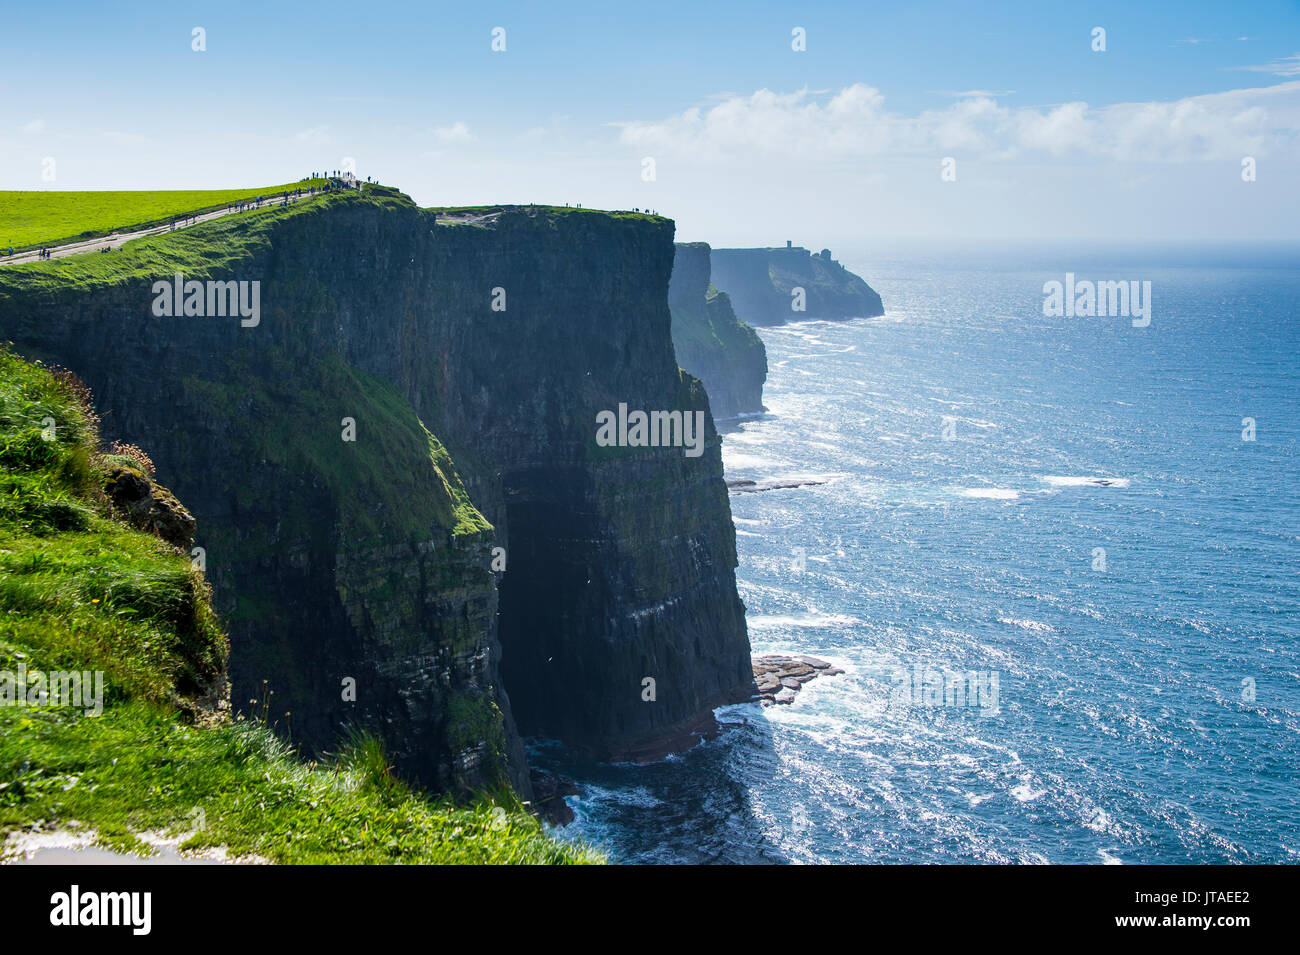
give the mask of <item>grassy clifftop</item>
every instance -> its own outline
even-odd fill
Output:
[[[176,216],[197,214],[222,208],[231,203],[266,197],[297,189],[319,188],[327,182],[323,179],[308,179],[297,182],[273,186],[224,190],[130,191],[0,191],[0,252],[11,247],[18,251],[107,235],[114,232],[166,223]]]
[[[101,453],[94,414],[77,384],[0,349],[0,835],[82,827],[110,847],[141,852],[143,832],[191,833],[183,848],[224,847],[235,855],[251,854],[276,862],[529,862],[562,863],[598,861],[589,851],[551,840],[509,793],[466,801],[431,800],[394,778],[382,747],[372,737],[358,736],[328,763],[304,762],[257,719],[231,721],[223,704],[227,642],[220,622],[212,611],[206,582],[185,552],[125,522],[103,491],[108,477],[123,461]],[[17,678],[73,670],[103,673],[101,710],[35,696]]]
[[[0,267],[0,308],[6,293],[29,295],[56,292],[76,294],[89,289],[147,279],[151,281],[181,270],[189,278],[203,279],[222,276],[268,250],[275,225],[289,218],[321,216],[348,203],[374,203],[381,208],[414,207],[410,199],[392,190],[369,188],[360,194],[348,189],[287,206],[271,205],[214,219],[194,227],[135,240],[109,254],[87,254]],[[8,198],[16,194],[0,194],[0,219],[9,214]]]

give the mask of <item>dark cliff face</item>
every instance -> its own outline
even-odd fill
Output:
[[[161,475],[191,507],[230,640],[235,706],[274,690],[268,711],[297,741],[328,748],[345,722],[374,728],[386,737],[402,769],[441,789],[484,785],[506,773],[526,795],[528,786],[515,725],[611,756],[637,755],[701,722],[713,706],[749,695],[748,639],[734,581],[735,550],[717,437],[709,420],[705,453],[688,459],[679,448],[601,448],[595,442],[596,414],[619,405],[658,409],[709,407],[699,383],[678,373],[671,350],[666,292],[672,257],[670,222],[559,209],[487,214],[471,225],[437,221],[402,198],[362,199],[349,194],[304,207],[201,226],[113,253],[113,269],[78,273],[78,259],[0,270],[0,332],[21,352],[58,362],[83,376],[106,411],[105,433],[150,447]],[[155,318],[150,284],[179,270],[191,278],[261,281],[261,323],[244,329],[237,318]],[[641,700],[644,677],[656,679],[656,701]],[[505,311],[493,311],[494,289],[504,289]],[[341,439],[350,420],[356,441]],[[343,698],[354,679],[355,703]]]
[[[713,283],[729,294],[740,319],[753,325],[768,326],[804,319],[844,319],[884,315],[881,298],[866,282],[846,269],[825,251],[814,254],[803,247],[788,248],[716,249],[712,251]],[[797,287],[805,291],[804,311],[792,309],[793,293]]]
[[[711,707],[748,696],[752,680],[743,611],[734,584],[735,548],[717,435],[699,382],[678,372],[671,344],[667,291],[673,253],[671,222],[556,209],[541,215],[504,210],[484,227],[450,224],[444,216],[433,229],[428,309],[439,318],[434,346],[442,371],[437,395],[416,396],[416,406],[437,422],[457,460],[482,462],[465,470],[488,476],[471,493],[508,538],[508,568],[501,581],[501,635],[504,677],[523,733],[558,737],[612,758],[645,756],[710,717]],[[602,448],[595,443],[597,414],[617,410],[622,402],[630,409],[703,411],[708,437],[702,456],[688,457],[684,448]],[[491,311],[492,289],[504,289],[506,311]],[[655,700],[644,700],[646,678],[654,680]]]
[[[737,318],[727,293],[718,291],[711,281],[710,248],[706,243],[678,243],[676,250],[668,297],[673,319],[673,341],[679,365],[704,383],[715,418],[762,411],[762,390],[767,372],[765,346],[754,330]]]
[[[203,562],[231,640],[232,705],[265,714],[281,732],[316,749],[331,748],[342,725],[354,724],[382,731],[400,768],[433,786],[448,790],[494,783],[505,769],[508,744],[494,692],[496,593],[488,563],[492,529],[469,505],[445,451],[437,453],[411,407],[391,385],[345,366],[327,330],[298,298],[305,277],[288,281],[279,243],[270,241],[237,262],[233,277],[262,280],[264,314],[258,328],[241,329],[236,318],[154,318],[149,279],[77,286],[59,281],[40,284],[16,270],[0,273],[0,331],[19,351],[69,367],[91,386],[107,435],[149,447],[162,477],[181,495],[190,495]],[[342,441],[344,416],[356,420],[357,441]],[[77,263],[71,260],[45,276],[73,277]],[[515,784],[527,786],[516,751]]]

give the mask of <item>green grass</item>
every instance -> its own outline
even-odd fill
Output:
[[[528,213],[533,210],[552,219],[597,215],[618,220],[642,220],[660,222],[668,221],[667,217],[641,212],[635,212],[627,210],[605,210],[541,204],[535,205],[521,204],[523,205],[495,205],[444,207],[428,207],[421,210],[427,213],[442,216],[479,216],[488,214],[505,212]],[[446,221],[447,226],[454,223]]]
[[[391,541],[396,534],[414,542],[426,540],[435,526],[457,536],[492,534],[492,525],[474,508],[446,449],[427,429],[406,400],[389,383],[352,368],[332,354],[310,365],[292,362],[270,347],[263,350],[257,370],[240,365],[220,369],[219,374],[186,378],[186,388],[200,407],[244,407],[258,459],[281,466],[287,474],[313,474],[338,500],[338,518],[348,539],[358,543]],[[253,508],[262,493],[242,480],[242,470],[231,473],[230,495]],[[355,420],[356,440],[347,444],[340,439],[343,415]],[[285,525],[292,525],[291,515],[282,515]]]
[[[383,190],[367,188],[363,193],[348,190],[327,194],[310,202],[276,206],[212,220],[195,227],[136,240],[114,250],[112,254],[90,254],[0,267],[0,313],[7,309],[15,322],[21,323],[21,311],[28,302],[45,298],[65,302],[82,301],[88,292],[99,292],[109,286],[173,275],[177,270],[194,279],[229,278],[259,255],[265,255],[271,247],[272,233],[286,219],[327,215],[348,203],[369,203],[384,209],[415,208],[409,198]]]
[[[183,851],[223,846],[231,855],[255,855],[277,863],[356,864],[496,863],[567,864],[601,861],[593,851],[551,839],[508,793],[466,804],[421,796],[391,774],[382,746],[372,737],[361,736],[328,765],[304,763],[259,724],[242,722],[211,728],[189,727],[146,705],[131,702],[97,718],[35,710],[0,711],[0,830],[25,829],[41,819],[47,828],[74,819],[96,832],[100,844],[121,851],[148,851],[136,834],[156,831],[191,832],[200,817],[206,825],[182,844]]]
[[[169,222],[177,215],[202,213],[222,208],[232,202],[275,195],[288,190],[324,185],[324,178],[279,185],[226,190],[130,191],[0,191],[0,253],[12,247],[16,252],[102,236],[125,230],[135,230]]]
[[[602,861],[592,850],[551,839],[509,792],[481,794],[466,802],[422,794],[393,775],[382,746],[374,737],[358,732],[327,762],[304,762],[259,721],[223,720],[210,704],[222,683],[228,642],[211,607],[207,584],[183,553],[114,519],[100,491],[105,467],[93,414],[73,383],[0,349],[0,671],[72,669],[104,671],[105,691],[103,715],[91,716],[76,707],[0,705],[0,838],[16,832],[63,828],[92,831],[100,844],[122,851],[149,851],[136,834],[147,832],[190,833],[183,849],[216,847],[286,863],[573,863]],[[471,713],[464,718],[467,733],[481,729]]]

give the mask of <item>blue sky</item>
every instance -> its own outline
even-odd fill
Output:
[[[460,4],[414,3],[59,3],[13,5],[4,11],[0,50],[9,95],[0,101],[0,188],[225,187],[284,181],[353,158],[360,173],[400,186],[424,205],[506,201],[581,202],[592,207],[653,208],[678,220],[679,238],[730,244],[774,242],[789,232],[809,246],[877,236],[1300,238],[1300,2],[1107,4],[844,3]],[[505,28],[506,51],[491,51],[491,29]],[[206,51],[192,51],[192,28],[206,30]],[[1241,160],[1256,160],[1256,181],[1242,181]],[[806,30],[807,50],[790,48],[794,27]],[[1093,51],[1092,30],[1105,28],[1106,51]],[[940,178],[944,159],[951,159],[956,178]],[[655,179],[644,179],[645,159],[654,159]]]

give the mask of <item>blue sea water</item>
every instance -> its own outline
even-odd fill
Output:
[[[732,496],[739,551],[738,579],[755,652],[810,652],[847,670],[807,684],[791,706],[723,708],[730,732],[687,753],[650,766],[598,765],[553,748],[537,753],[538,762],[577,777],[573,835],[594,841],[625,862],[1194,863],[1300,862],[1300,271],[1300,248],[1071,248],[1065,245],[1015,249],[865,249],[838,255],[884,297],[886,316],[842,323],[810,321],[761,331],[769,354],[768,414],[732,425],[723,444],[728,479],[808,478],[824,484]],[[1127,318],[1045,318],[1042,284],[1069,271],[1091,280],[1149,279],[1154,303],[1150,326],[1136,329]],[[898,699],[895,673],[917,667],[998,675],[998,712]],[[1255,441],[1243,441],[1243,418],[1255,419]]]

